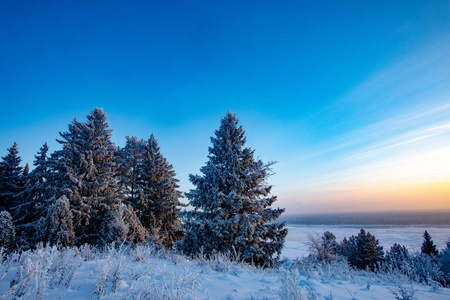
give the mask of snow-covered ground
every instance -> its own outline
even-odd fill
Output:
[[[420,251],[423,240],[424,231],[427,230],[439,250],[443,249],[446,243],[450,238],[450,226],[362,226],[313,226],[287,225],[289,232],[282,253],[282,257],[293,259],[307,255],[307,247],[305,244],[309,234],[317,234],[322,236],[325,231],[331,231],[336,237],[337,241],[341,241],[345,237],[349,238],[352,235],[357,235],[362,227],[373,235],[378,239],[380,244],[384,247],[384,250],[389,250],[391,246],[395,243],[403,245],[410,251]]]
[[[327,299],[393,299],[402,292],[412,296],[416,299],[450,299],[450,289],[441,288],[436,285],[432,287],[410,282],[394,274],[377,274],[349,269],[343,261],[323,266],[299,264],[290,260],[284,262],[279,269],[262,269],[240,264],[230,263],[226,258],[219,256],[212,260],[199,259],[193,260],[176,254],[159,251],[147,246],[141,246],[134,249],[110,250],[98,253],[89,248],[59,250],[49,247],[30,252],[26,252],[21,256],[13,255],[13,259],[4,261],[0,269],[0,299],[7,299]]]

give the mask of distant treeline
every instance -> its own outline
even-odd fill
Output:
[[[293,215],[283,215],[280,219],[290,224],[303,225],[450,225],[450,211],[418,211],[416,212],[379,212],[375,213],[371,212],[349,213],[327,213],[315,214]]]

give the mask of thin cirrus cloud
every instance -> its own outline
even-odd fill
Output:
[[[383,129],[371,126],[360,130],[356,133],[348,135],[359,146],[350,151],[351,146],[347,144],[341,146],[348,149],[344,154],[334,154],[336,150],[320,154],[317,160],[322,160],[322,166],[317,167],[317,163],[306,167],[303,172],[307,174],[314,174],[308,179],[303,179],[298,185],[285,189],[289,194],[285,195],[292,202],[300,201],[301,205],[298,209],[314,212],[324,210],[335,211],[341,208],[345,211],[375,209],[381,210],[394,209],[404,209],[449,208],[450,189],[445,187],[450,186],[450,122],[438,122],[418,128],[407,130],[409,122],[405,123],[405,131],[394,133],[371,144],[368,139]],[[450,107],[428,116],[439,120],[440,114],[450,114]],[[415,205],[406,207],[414,199]],[[386,132],[389,127],[388,123],[384,122]],[[380,202],[381,198],[390,204]]]
[[[297,212],[309,212],[349,210],[359,211],[368,210],[450,208],[450,124],[450,80],[449,39],[444,39],[422,51],[380,72],[316,115],[315,119],[331,118],[337,127],[350,128],[328,136],[315,145],[310,152],[291,159],[288,164],[294,169],[301,170],[303,175],[294,175],[288,186],[284,185],[280,191],[280,200]]]

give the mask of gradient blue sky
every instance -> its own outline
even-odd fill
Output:
[[[32,163],[33,156],[44,142],[49,142],[51,152],[60,146],[54,141],[75,117],[83,121],[94,107],[102,107],[108,115],[114,142],[123,147],[126,134],[147,139],[153,131],[165,155],[177,171],[183,192],[189,190],[188,174],[197,173],[206,160],[209,138],[218,127],[220,118],[229,110],[236,111],[247,133],[249,145],[263,161],[277,160],[271,180],[279,205],[287,208],[288,213],[383,210],[450,209],[450,1],[10,1],[0,3],[0,155],[4,156],[14,141],[18,143],[23,161]]]

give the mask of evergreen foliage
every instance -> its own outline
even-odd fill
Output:
[[[361,229],[359,234],[355,237],[356,236],[351,236],[348,241],[346,248],[343,252],[347,259],[349,264],[359,269],[364,269],[368,268],[373,271],[376,270],[383,259],[384,254],[383,247],[379,245],[379,241],[375,239],[373,235],[368,232],[366,233],[364,229]]]
[[[22,167],[20,166],[21,158],[20,159],[17,143],[14,142],[13,146],[8,149],[8,154],[4,157],[2,157],[2,161],[0,163],[0,211],[5,210],[11,212],[13,208],[17,205],[16,201],[16,197],[21,191],[23,187],[23,180]]]
[[[30,171],[29,163],[26,163],[26,164],[23,170],[22,174],[25,179],[28,175]]]
[[[48,202],[53,196],[48,187],[48,176],[49,172],[47,159],[48,147],[46,142],[35,156],[34,164],[35,168],[30,172],[26,178],[26,182],[23,191],[18,195],[19,203],[14,209],[14,222],[16,226],[19,246],[24,247],[34,245],[40,241],[38,232],[43,218],[47,215]]]
[[[120,243],[145,243],[148,236],[148,232],[142,225],[133,208],[125,204],[120,207],[119,210],[114,213],[113,217],[112,224],[109,229],[109,240]]]
[[[144,153],[139,180],[140,191],[139,196],[139,200],[136,207],[137,214],[143,225],[149,232],[153,241],[158,244],[163,245],[167,248],[173,247],[175,243],[183,238],[184,232],[181,226],[181,221],[178,214],[182,205],[179,199],[183,197],[178,185],[179,180],[175,178],[176,174],[172,166],[161,153],[158,142],[152,134],[144,148]]]
[[[3,248],[5,252],[9,252],[14,249],[15,245],[15,230],[14,226],[12,222],[12,218],[10,213],[6,211],[0,211],[0,247],[2,247]]]
[[[410,259],[410,256],[408,251],[405,246],[400,245],[396,243],[395,243],[391,248],[390,250],[386,252],[385,258],[385,262],[391,266],[394,269],[402,270],[408,263]]]
[[[53,245],[57,245],[63,247],[72,246],[75,240],[75,236],[72,219],[73,217],[72,213],[70,209],[70,205],[69,201],[66,196],[61,196],[60,198],[53,202],[51,206],[49,207],[48,214],[46,219],[48,223],[46,241]]]
[[[439,253],[431,237],[428,233],[429,232],[425,231],[423,237],[423,242],[421,248],[421,253],[432,257],[436,256]]]
[[[111,132],[106,121],[106,115],[102,109],[95,108],[93,112],[87,117],[88,121],[84,123],[74,120],[69,126],[69,132],[59,133],[64,140],[58,141],[63,145],[63,149],[54,156],[54,167],[58,168],[59,180],[62,184],[62,191],[66,192],[69,199],[73,215],[77,244],[87,243],[92,244],[99,244],[111,242],[107,237],[112,216],[119,208],[123,197],[119,190],[116,174],[117,166],[115,154],[116,148],[111,139]]]
[[[272,163],[265,164],[260,160],[254,160],[254,150],[244,147],[246,142],[245,133],[234,113],[228,112],[221,121],[220,127],[211,139],[212,145],[209,149],[208,161],[200,170],[203,175],[190,175],[189,179],[196,188],[186,194],[193,211],[186,212],[186,235],[182,244],[182,249],[189,254],[195,254],[202,251],[208,256],[215,251],[233,253],[237,259],[261,265],[268,265],[278,258],[273,255],[280,254],[287,231],[284,227],[284,223],[273,223],[285,210],[269,208],[276,200],[276,196],[270,196],[271,186],[267,184],[267,179],[271,172],[270,167]]]
[[[442,272],[443,272],[446,277],[447,285],[450,285],[450,239],[448,242],[447,240],[446,246],[442,251],[439,256],[439,260],[441,267]]]
[[[127,136],[125,148],[117,150],[119,170],[119,185],[125,197],[125,202],[136,208],[138,207],[140,193],[141,189],[139,183],[142,171],[142,165],[144,160],[144,156],[146,143],[143,139],[139,139],[135,136]]]

